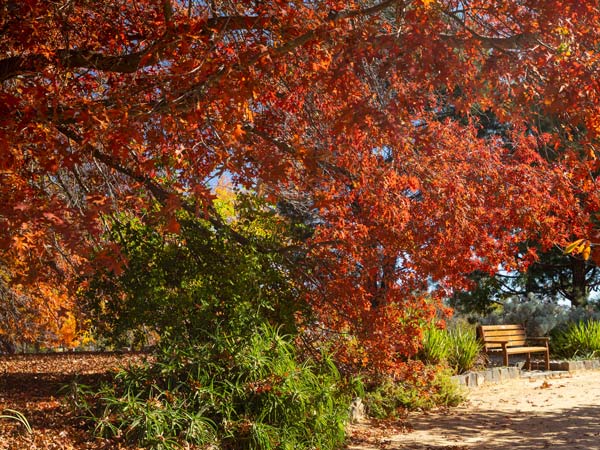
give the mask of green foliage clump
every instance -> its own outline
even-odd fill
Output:
[[[473,328],[464,326],[455,326],[448,331],[448,364],[456,374],[460,374],[471,370],[475,365],[482,350],[481,344],[477,338]]]
[[[549,334],[551,330],[558,326],[566,320],[568,313],[566,308],[554,302],[543,300],[536,296],[532,295],[524,298],[513,298],[508,300],[504,303],[502,308],[482,319],[480,323],[493,325],[498,324],[521,324],[525,327],[526,331],[529,336],[545,336]]]
[[[584,359],[589,358],[595,358],[600,356],[600,321],[587,320],[585,321],[573,322],[556,330],[553,334],[551,342],[551,350],[556,356],[566,358],[580,358]]]
[[[292,339],[264,324],[248,337],[220,336],[200,344],[172,344],[161,346],[156,363],[121,371],[111,385],[106,385],[83,405],[92,420],[99,435],[124,439],[152,449],[174,449],[189,444],[229,449],[336,449],[343,443],[351,396],[351,387],[345,383],[329,358],[299,360]]]
[[[585,307],[570,307],[536,295],[531,294],[527,296],[515,296],[505,299],[502,304],[497,304],[495,309],[492,313],[484,315],[471,314],[465,317],[470,323],[480,323],[486,325],[511,324],[520,324],[524,326],[529,336],[547,336],[566,327],[571,323],[589,320],[600,320],[599,306],[597,302],[589,302]]]
[[[419,359],[425,363],[431,365],[446,365],[450,367],[454,373],[463,373],[473,368],[478,358],[481,351],[481,346],[472,327],[468,327],[465,325],[457,325],[447,330],[431,325],[424,329],[422,347],[418,355]]]
[[[158,224],[125,217],[113,219],[109,239],[118,246],[127,263],[121,271],[99,271],[89,284],[87,295],[95,323],[103,326],[99,333],[118,345],[137,333],[142,341],[150,332],[160,337],[154,363],[120,371],[111,385],[104,385],[100,391],[76,394],[78,408],[90,418],[99,435],[124,439],[135,444],[157,449],[179,448],[190,444],[225,449],[334,449],[343,442],[351,395],[349,386],[328,357],[302,358],[295,345],[297,314],[308,314],[281,248],[289,243],[287,224],[270,209],[255,199],[222,197],[214,206],[222,215],[224,226],[192,216],[184,211],[176,212],[178,233],[170,233]]]
[[[182,211],[177,212],[179,233],[168,233],[157,224],[127,217],[113,217],[108,238],[119,248],[119,254],[127,263],[121,270],[100,269],[89,281],[85,296],[91,321],[97,329],[96,333],[110,344],[139,346],[145,344],[149,336],[171,335],[198,339],[201,333],[209,334],[240,329],[251,329],[264,321],[283,327],[286,333],[294,333],[294,315],[306,307],[298,301],[298,291],[287,267],[285,258],[279,250],[286,240],[286,224],[280,221],[274,212],[262,205],[252,203],[251,199],[245,199],[238,204],[239,215],[226,226],[217,228],[207,221]],[[240,239],[246,240],[245,246],[238,243]]]
[[[423,335],[422,346],[417,357],[425,363],[431,365],[437,365],[446,363],[448,361],[450,349],[450,344],[447,331],[434,325],[428,325],[423,331]]]
[[[441,370],[431,374],[431,378],[424,378],[420,380],[412,380],[396,381],[390,378],[385,378],[373,383],[367,388],[364,401],[368,415],[375,418],[385,419],[401,417],[406,411],[419,409],[426,410],[440,406],[456,406],[465,400],[464,393],[456,382],[452,379],[450,370]]]

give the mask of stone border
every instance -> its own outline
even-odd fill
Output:
[[[487,383],[497,384],[505,382],[513,379],[517,379],[521,377],[521,370],[517,367],[495,367],[483,371],[471,372],[453,376],[452,379],[457,381],[459,385],[471,388],[480,386]]]
[[[526,371],[517,366],[505,367],[494,367],[483,371],[471,372],[451,377],[460,385],[470,388],[482,386],[484,384],[500,384],[511,380],[523,378],[535,379],[538,378],[558,378],[569,375],[570,373],[585,370],[600,370],[600,360],[583,360],[579,361],[550,361],[550,371],[545,371],[541,370],[544,366],[543,362],[536,363],[532,361],[532,371]]]
[[[600,360],[595,359],[593,360],[563,361],[550,361],[550,371],[563,371],[574,372],[584,370],[596,370],[600,369]],[[540,363],[532,362],[532,369],[539,370],[543,367]]]

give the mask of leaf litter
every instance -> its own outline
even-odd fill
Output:
[[[84,353],[66,352],[41,354],[0,356],[0,416],[17,416],[11,410],[21,413],[27,421],[24,423],[16,418],[6,417],[0,418],[0,450],[81,450],[102,450],[115,449],[130,450],[138,448],[119,441],[96,438],[85,426],[85,422],[71,411],[64,401],[64,388],[73,382],[89,385],[98,385],[101,381],[110,379],[112,373],[124,366],[139,364],[148,358],[147,354],[133,352],[129,353],[106,352],[102,353]],[[32,428],[32,433],[28,433],[26,424]]]

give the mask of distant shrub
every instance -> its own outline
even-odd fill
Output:
[[[479,323],[487,325],[510,324],[520,324],[525,326],[528,336],[547,336],[564,329],[570,324],[591,320],[600,321],[600,311],[596,302],[583,307],[571,308],[565,305],[533,295],[525,297],[515,297],[507,300],[492,313],[484,316],[470,314],[466,319],[471,323]]]
[[[524,298],[515,298],[507,300],[501,309],[485,317],[481,318],[480,322],[483,324],[522,324],[526,329],[527,334],[531,336],[546,336],[556,327],[567,321],[569,313],[568,308],[551,301],[545,301],[534,295]]]
[[[557,356],[565,358],[593,358],[600,357],[600,322],[592,320],[585,320],[587,321],[573,322],[565,326],[553,333],[551,344],[552,352]]]
[[[572,308],[549,301],[542,300],[538,297],[533,295],[526,298],[514,298],[505,303],[502,309],[485,317],[471,318],[469,319],[484,324],[520,324],[525,325],[528,336],[551,336],[550,349],[553,355],[562,358],[587,358],[600,356],[600,344],[596,344],[600,339],[597,335],[600,319],[600,312],[597,304],[590,304],[584,307]]]

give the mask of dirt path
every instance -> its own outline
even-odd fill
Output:
[[[587,450],[600,449],[600,371],[578,373],[567,378],[547,380],[516,380],[505,384],[486,386],[471,390],[465,404],[446,413],[415,413],[408,416],[404,429],[400,427],[385,430],[369,427],[365,423],[353,428],[355,439],[347,450],[372,450],[376,449],[395,450],[527,450],[536,449]]]

